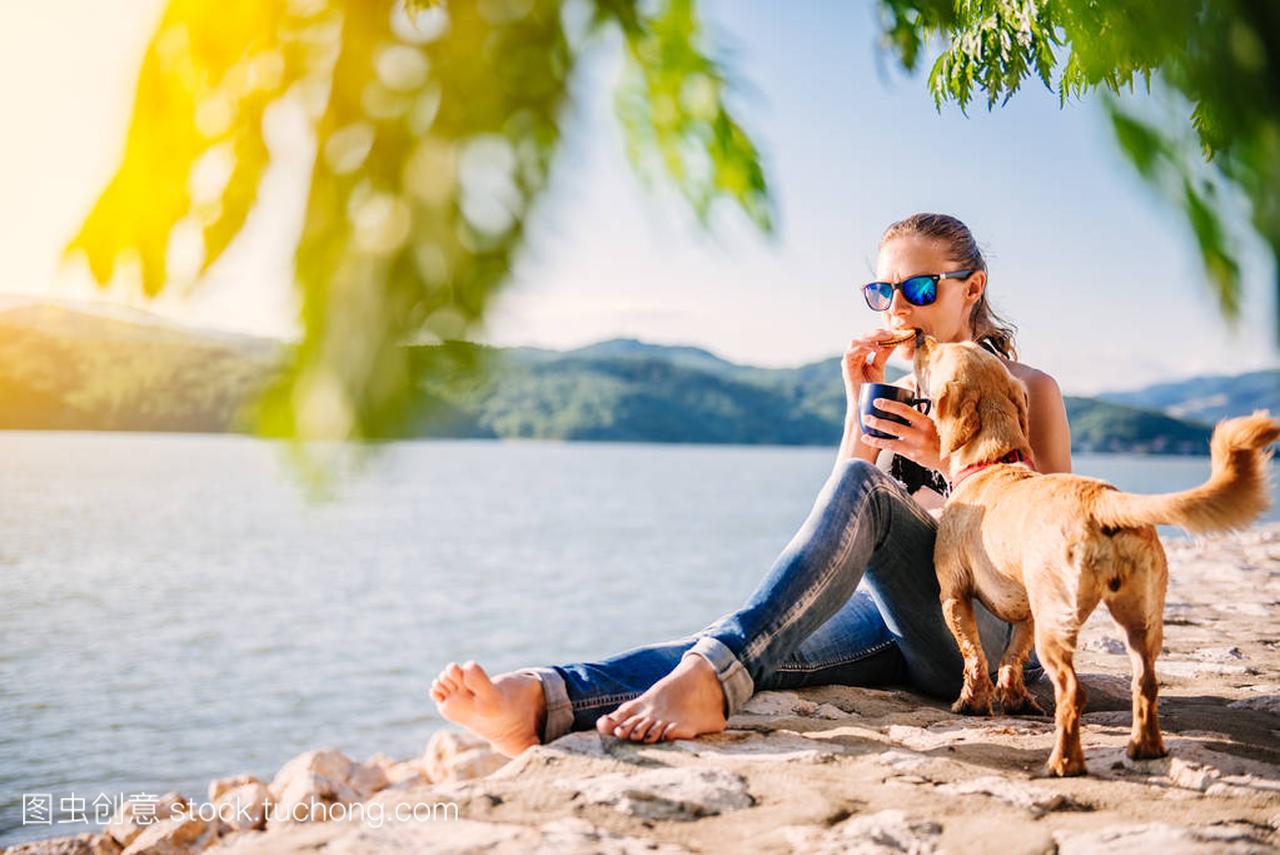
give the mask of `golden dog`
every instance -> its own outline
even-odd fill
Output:
[[[1161,649],[1168,563],[1154,524],[1174,524],[1198,534],[1246,526],[1270,505],[1267,480],[1268,445],[1280,437],[1280,424],[1262,410],[1218,423],[1211,438],[1211,476],[1205,484],[1182,492],[1157,495],[1128,494],[1101,480],[1066,473],[1038,474],[1030,457],[1027,390],[996,357],[973,342],[942,343],[925,336],[915,354],[916,376],[933,401],[932,411],[952,489],[939,521],[934,555],[943,613],[964,657],[964,684],[954,712],[991,715],[993,695],[1007,714],[1044,713],[1024,687],[1021,669],[1033,644],[1055,690],[1057,739],[1046,771],[1059,777],[1086,773],[1078,726],[1087,697],[1072,666],[1079,629],[1101,600],[1125,635],[1133,669],[1132,730],[1126,753],[1135,760],[1166,755],[1157,716],[1157,681],[1153,663]],[[993,688],[976,626],[972,600],[976,596],[992,612],[1015,627],[999,666],[997,683]]]

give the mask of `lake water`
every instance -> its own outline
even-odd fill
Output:
[[[752,590],[807,515],[832,466],[835,448],[459,441],[408,442],[392,445],[326,504],[310,504],[276,444],[234,436],[0,433],[0,843],[92,830],[89,824],[22,825],[22,795],[51,793],[56,818],[75,817],[64,800],[179,790],[202,802],[208,779],[247,771],[266,778],[296,753],[330,744],[361,760],[380,750],[398,758],[419,753],[441,721],[426,693],[432,676],[448,661],[475,658],[492,671],[602,657],[628,647],[687,634],[734,607]],[[1193,486],[1208,476],[1209,459],[1078,454],[1074,469],[1133,491],[1162,492]]]

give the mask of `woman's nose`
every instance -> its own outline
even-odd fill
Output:
[[[895,315],[901,315],[905,308],[908,312],[914,307],[905,299],[901,288],[895,288],[889,309],[890,312]]]

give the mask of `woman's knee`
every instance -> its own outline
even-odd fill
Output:
[[[850,458],[841,462],[840,466],[837,470],[839,488],[843,491],[860,488],[879,479],[887,477],[886,473],[871,462],[858,458]]]

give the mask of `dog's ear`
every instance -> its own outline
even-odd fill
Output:
[[[958,382],[952,381],[946,383],[937,402],[938,426],[940,442],[939,456],[944,458],[973,439],[980,429],[980,421],[978,413],[978,402],[975,395],[970,394],[966,395]]]
[[[1017,378],[1013,378],[1013,382],[1010,391],[1010,395],[1023,437],[1029,442],[1030,438],[1029,431],[1029,392],[1024,382]]]

